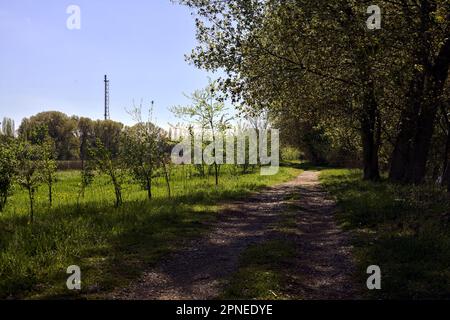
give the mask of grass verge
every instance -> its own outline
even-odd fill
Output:
[[[379,265],[382,273],[382,289],[371,291],[361,287],[362,292],[367,292],[367,298],[400,299],[450,299],[450,197],[445,191],[435,186],[405,186],[392,184],[386,181],[375,183],[361,180],[361,172],[357,170],[336,169],[322,171],[320,178],[322,183],[330,193],[336,197],[340,210],[338,218],[343,227],[352,231],[354,237],[355,255],[358,265],[359,283],[365,285],[367,277],[366,270],[369,265]]]

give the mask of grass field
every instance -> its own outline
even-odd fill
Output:
[[[378,183],[362,181],[360,171],[356,170],[339,169],[322,171],[321,179],[326,188],[337,198],[340,209],[339,220],[346,229],[351,230],[354,235],[355,254],[358,264],[359,283],[365,284],[367,279],[366,268],[370,265],[379,265],[382,273],[382,290],[369,291],[365,288],[361,288],[363,292],[368,292],[368,298],[409,299],[450,298],[450,198],[445,191],[435,186],[404,186],[391,184],[385,181]]]
[[[159,258],[172,250],[184,239],[198,235],[206,230],[203,222],[214,219],[220,201],[240,197],[266,186],[289,180],[299,174],[300,170],[283,166],[276,176],[261,176],[258,170],[251,174],[241,175],[232,167],[223,167],[219,188],[214,187],[214,177],[204,178],[196,176],[193,168],[186,166],[173,170],[171,178],[172,198],[168,198],[165,184],[162,179],[155,179],[152,200],[146,200],[146,192],[130,180],[125,184],[123,190],[124,206],[114,209],[114,192],[106,176],[98,177],[86,191],[85,197],[77,204],[77,193],[80,179],[79,172],[59,172],[54,189],[54,203],[52,208],[48,207],[46,187],[42,185],[36,196],[35,223],[28,225],[28,200],[25,191],[15,189],[5,211],[0,216],[0,298],[95,297],[116,287],[125,285],[140,275],[143,269],[157,262]],[[79,265],[82,273],[82,292],[67,290],[66,285],[66,268],[71,265]]]

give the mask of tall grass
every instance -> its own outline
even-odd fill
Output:
[[[416,186],[395,185],[385,181],[377,183],[361,181],[361,171],[342,169],[338,170],[326,170],[321,173],[322,184],[337,198],[341,210],[338,217],[343,226],[353,232],[356,257],[359,269],[358,275],[361,288],[369,297],[395,299],[411,299],[450,298],[450,196],[442,189],[434,185]],[[365,286],[367,277],[366,268],[370,265],[379,265],[382,272],[382,289],[369,292]]]
[[[40,188],[36,195],[35,224],[28,224],[28,200],[25,192],[16,189],[5,210],[0,216],[0,298],[26,298],[95,296],[118,286],[124,286],[131,280],[139,276],[143,269],[156,262],[162,256],[177,247],[181,240],[198,235],[207,229],[204,222],[214,219],[220,200],[240,197],[265,186],[288,180],[296,176],[301,171],[291,168],[281,168],[277,176],[260,176],[258,171],[241,176],[233,167],[223,167],[219,187],[215,188],[213,176],[202,178],[196,175],[194,168],[187,166],[173,169],[171,175],[172,197],[168,199],[165,181],[161,178],[155,179],[152,200],[146,200],[146,192],[130,180],[123,186],[124,206],[114,209],[114,191],[106,177],[101,176],[86,190],[85,197],[77,202],[78,185],[80,180],[79,172],[58,172],[53,206],[49,209],[45,187]],[[66,270],[69,265],[80,265],[82,274],[82,292],[68,290],[65,285],[67,277]]]

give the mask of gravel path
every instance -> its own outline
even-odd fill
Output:
[[[275,186],[241,200],[226,204],[207,235],[192,241],[184,248],[173,254],[169,255],[154,268],[145,272],[142,277],[129,287],[115,291],[110,298],[115,299],[151,299],[166,300],[177,299],[181,300],[214,299],[222,292],[224,281],[237,271],[239,256],[249,245],[262,242],[277,236],[276,224],[281,220],[289,205],[289,210],[295,207],[296,232],[290,235],[297,245],[298,254],[294,266],[289,272],[289,291],[292,296],[308,299],[345,299],[355,297],[351,275],[353,268],[347,237],[337,226],[333,218],[334,202],[326,198],[326,194],[319,186],[317,172],[308,171],[303,173],[293,181]],[[295,200],[287,200],[292,195]]]

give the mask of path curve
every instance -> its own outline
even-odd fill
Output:
[[[145,272],[142,277],[127,288],[117,290],[112,294],[111,299],[168,300],[183,300],[214,299],[222,292],[225,281],[237,271],[240,254],[250,245],[259,243],[273,238],[277,233],[276,225],[282,217],[288,203],[292,205],[293,200],[288,200],[290,195],[295,195],[294,206],[299,208],[296,212],[297,230],[293,236],[298,252],[289,289],[293,295],[308,299],[337,299],[353,298],[354,292],[351,275],[354,270],[347,236],[339,229],[334,220],[334,204],[320,186],[318,180],[318,172],[306,171],[292,181],[268,188],[239,201],[235,201],[226,204],[208,234],[192,241],[184,248],[166,257],[154,268]]]

